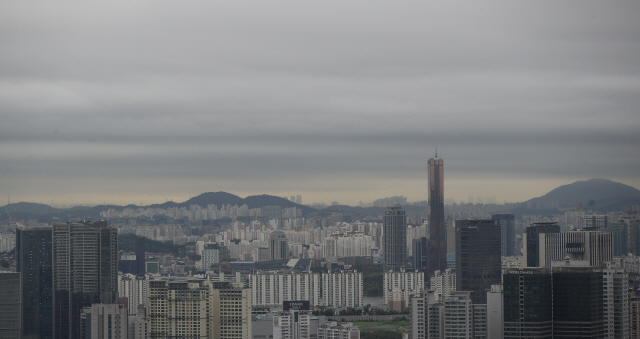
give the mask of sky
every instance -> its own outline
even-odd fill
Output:
[[[444,160],[445,197],[467,202],[469,196],[495,196],[498,202],[517,202],[540,196],[560,185],[592,178],[606,178],[640,188],[640,1],[597,2],[593,1],[479,1],[103,1],[80,2],[4,1],[0,5],[0,198],[11,202],[26,201],[54,204],[146,204],[185,200],[204,192],[223,191],[239,195],[269,194],[279,196],[302,195],[302,202],[356,204],[399,194],[411,201],[427,200],[427,161],[436,154]]]

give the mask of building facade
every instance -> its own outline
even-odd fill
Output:
[[[53,339],[53,266],[51,254],[52,250],[52,226],[24,226],[20,225],[16,230],[16,271],[21,273],[22,299],[22,313],[21,318],[23,339]]]
[[[391,271],[399,271],[406,266],[407,260],[407,243],[406,234],[407,230],[406,221],[406,216],[405,211],[401,209],[400,205],[396,205],[386,209],[384,217],[384,269],[386,272]]]
[[[284,259],[288,258],[288,244],[286,236],[283,231],[273,231],[270,236],[270,254],[271,260]]]
[[[412,268],[416,270],[422,271],[426,271],[428,267],[428,252],[429,240],[425,237],[420,237],[412,240]]]
[[[261,306],[282,305],[283,301],[304,300],[308,300],[312,306],[322,306],[323,302],[321,296],[321,275],[316,273],[278,273],[271,272],[267,273],[259,273],[249,275],[249,281],[251,288],[253,306]]]
[[[54,338],[75,339],[80,337],[80,314],[83,308],[96,303],[110,304],[116,302],[118,289],[117,280],[117,228],[108,227],[106,221],[93,222],[89,221],[82,222],[57,223],[53,224],[53,256],[54,322]]]
[[[483,339],[487,338],[487,309],[486,304],[473,304],[468,292],[455,292],[448,297],[438,301],[438,297],[433,290],[425,290],[419,293],[415,294],[411,297],[412,320],[411,323],[411,339],[459,338],[469,339],[473,338],[478,339]]]
[[[444,271],[447,267],[446,255],[447,251],[447,236],[444,212],[444,188],[443,159],[438,158],[436,151],[436,157],[428,160],[429,170],[429,231],[430,239],[428,260],[429,264],[428,270],[428,274],[431,275],[437,270]]]
[[[501,283],[501,252],[500,248],[501,238],[501,230],[496,220],[467,220],[455,220],[456,230],[456,291],[470,291],[473,302],[479,304],[486,304],[486,291],[490,289],[492,285]]]
[[[501,256],[507,257],[516,255],[515,244],[515,219],[513,214],[493,214],[492,217],[493,220],[497,220],[499,225],[501,229]]]
[[[541,244],[540,236],[541,234],[560,233],[560,226],[555,222],[550,222],[546,223],[534,223],[527,227],[526,231],[523,236],[523,242],[524,250],[523,248],[524,261],[527,267],[539,267],[544,266],[539,262],[540,242]]]
[[[385,272],[383,279],[383,297],[384,299],[383,304],[388,304],[392,296],[391,292],[394,288],[398,288],[401,292],[404,305],[409,305],[409,296],[420,291],[425,288],[424,272],[412,271],[407,272],[403,271],[401,272]]]
[[[0,338],[7,339],[21,339],[21,326],[22,322],[21,311],[22,306],[21,295],[21,273],[17,272],[8,272],[0,271]]]
[[[341,271],[343,272],[330,272],[322,274],[322,281],[324,305],[328,307],[357,307],[364,306],[363,301],[363,292],[362,273],[353,271],[354,272]]]
[[[128,339],[129,330],[128,327],[128,314],[126,307],[121,304],[94,304],[83,309],[80,316],[82,333],[80,337],[83,339],[103,338],[116,339]]]

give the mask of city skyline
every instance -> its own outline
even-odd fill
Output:
[[[561,185],[593,178],[605,178],[640,188],[640,122],[638,118],[640,75],[636,60],[640,43],[640,24],[635,15],[640,9],[639,3],[448,3],[322,2],[170,3],[61,2],[53,3],[4,3],[0,15],[3,31],[0,80],[0,159],[0,196],[3,200],[69,204],[148,204],[185,200],[204,192],[224,191],[243,196],[266,194],[277,196],[302,195],[304,204],[337,202],[350,205],[402,194],[410,201],[426,201],[428,159],[436,148],[447,163],[446,197],[465,202],[469,196],[496,196],[498,202],[517,202],[540,196]]]

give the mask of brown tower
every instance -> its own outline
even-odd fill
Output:
[[[444,214],[443,159],[437,158],[437,148],[435,157],[428,160],[429,168],[429,206],[430,210],[429,217],[429,232],[430,236],[428,262],[428,273],[431,277],[436,270],[444,271],[447,267],[446,252],[447,252],[446,229]]]

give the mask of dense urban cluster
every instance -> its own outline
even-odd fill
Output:
[[[40,223],[35,220],[9,220],[0,226],[0,338],[226,338],[269,339],[382,338],[393,331],[375,331],[362,322],[380,322],[411,338],[640,338],[640,236],[639,205],[627,205],[621,211],[595,212],[578,205],[555,214],[535,215],[535,211],[558,206],[551,201],[525,205],[526,213],[509,213],[515,205],[495,205],[495,198],[486,198],[487,203],[459,203],[444,200],[443,160],[436,157],[429,160],[429,200],[411,205],[401,196],[375,200],[366,214],[331,208],[306,216],[299,207],[231,205],[106,209],[100,214],[104,220]],[[287,201],[301,203],[299,194]]]

